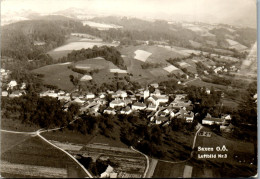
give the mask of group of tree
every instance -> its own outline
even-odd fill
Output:
[[[91,58],[102,57],[106,60],[111,62],[117,66],[122,69],[126,69],[126,66],[124,65],[124,61],[119,51],[114,47],[103,46],[99,47],[95,46],[91,49],[92,48],[78,50],[74,50],[70,53],[68,54],[66,59],[61,59],[62,61],[66,60],[65,61],[75,62]]]
[[[29,93],[28,94],[15,98],[3,98],[1,103],[3,111],[2,117],[7,118],[12,118],[16,117],[16,119],[21,121],[26,124],[33,124],[38,126],[42,128],[48,128],[64,126],[68,125],[74,118],[79,109],[79,107],[71,105],[68,110],[69,111],[64,111],[63,103],[61,103],[58,99],[49,97],[39,97],[37,94]]]

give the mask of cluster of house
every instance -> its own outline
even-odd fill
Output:
[[[3,89],[3,85],[2,88],[1,96],[4,97],[11,97],[9,98],[19,97],[26,93],[25,91],[26,85],[27,84],[23,83],[22,84],[18,86],[18,84],[15,80],[11,80],[6,86],[6,89]]]
[[[115,92],[113,91],[102,92],[98,94],[89,93],[85,94],[81,94],[77,91],[70,93],[66,93],[63,91],[56,92],[53,90],[49,90],[41,93],[40,96],[48,96],[52,97],[57,98],[65,103],[64,107],[66,111],[71,103],[77,103],[80,107],[80,112],[95,115],[99,115],[103,113],[115,115],[116,114],[124,114],[128,115],[134,112],[145,111],[149,114],[148,119],[156,124],[162,124],[166,125],[175,117],[182,118],[189,123],[193,121],[194,117],[194,113],[192,112],[193,106],[191,101],[187,100],[187,94],[179,94],[175,95],[175,99],[171,102],[169,102],[169,95],[161,94],[161,92],[158,88],[158,84],[151,84],[154,88],[154,92],[150,92],[148,88],[146,89],[138,89],[137,91],[133,92],[129,90],[127,91],[119,90]]]
[[[231,132],[234,128],[234,127],[231,123],[231,119],[232,119],[230,115],[228,114],[223,115],[219,118],[220,117],[213,117],[209,114],[207,114],[207,116],[202,120],[202,124],[207,125],[218,125],[220,127],[220,131],[225,132]]]
[[[9,77],[10,71],[8,70],[4,70],[6,69],[1,68],[1,74],[0,79],[1,81],[5,80]]]

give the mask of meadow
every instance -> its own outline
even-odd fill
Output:
[[[61,89],[70,91],[71,90],[75,87],[74,86],[70,80],[70,75],[72,75],[76,77],[80,77],[84,75],[74,72],[67,67],[71,64],[54,64],[52,65],[48,65],[31,71],[34,73],[44,75],[43,79],[45,84],[53,85],[56,86]]]
[[[12,145],[8,147],[13,146],[1,154],[1,173],[5,178],[5,175],[13,177],[18,175],[20,177],[26,175],[37,177],[69,177],[67,176],[75,177],[85,177],[84,171],[71,159],[64,153],[43,141],[38,137],[33,137],[25,138],[19,142],[17,142],[16,136],[8,136],[8,140],[14,141]],[[73,176],[68,173],[68,167],[74,172]],[[2,139],[0,143],[3,143]]]

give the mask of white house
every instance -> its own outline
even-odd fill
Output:
[[[157,96],[159,103],[167,103],[169,99],[170,98],[166,95],[160,95],[158,96]]]
[[[114,100],[109,103],[109,106],[112,108],[119,107],[117,106],[121,107],[125,106],[125,104],[123,100],[122,100],[116,99],[118,100]]]
[[[91,99],[95,98],[95,95],[92,93],[88,93],[86,96],[87,99]]]
[[[152,104],[148,105],[149,106],[145,109],[148,111],[156,111],[158,106]]]
[[[105,108],[104,113],[109,114],[111,114],[115,115],[116,113],[114,109],[110,107],[106,109]]]
[[[18,97],[22,96],[22,93],[18,91],[14,91],[13,93],[8,96],[12,98],[14,97]]]
[[[127,93],[124,91],[120,90],[119,89],[116,93],[118,97],[124,98],[123,99],[127,97]]]
[[[152,96],[146,99],[148,100],[145,101],[150,102],[155,106],[158,107],[160,102],[159,103],[158,97],[154,96]]]
[[[192,112],[189,113],[184,115],[185,119],[187,123],[192,123],[194,118],[194,113]]]
[[[152,84],[149,85],[155,88],[158,88],[159,87],[158,83],[154,83]]]
[[[137,102],[132,105],[132,110],[144,110],[146,107],[147,106],[143,103]]]
[[[13,87],[17,86],[17,82],[14,80],[13,80],[9,82],[7,86],[8,86],[7,89],[13,89]]]
[[[143,98],[144,96],[144,99],[148,98],[150,94],[149,91],[150,90],[145,90],[143,96],[144,94]]]
[[[202,124],[209,125],[214,125],[215,124],[220,125],[224,124],[225,120],[226,119],[216,118],[210,117],[212,118],[209,117],[207,117],[202,120]]]
[[[133,111],[132,110],[128,105],[127,107],[121,110],[120,113],[123,114],[129,114]]]
[[[7,95],[8,97],[8,92],[6,91],[2,91],[2,96],[6,97]]]

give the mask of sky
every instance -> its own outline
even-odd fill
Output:
[[[119,15],[141,17],[161,18],[169,20],[180,20],[197,21],[219,23],[230,23],[256,27],[256,0],[1,0],[1,13],[3,14],[10,11],[18,11],[22,9],[29,9],[41,13],[52,13],[56,11],[67,9],[72,7],[85,9],[86,11],[94,13],[105,13],[111,15]]]

